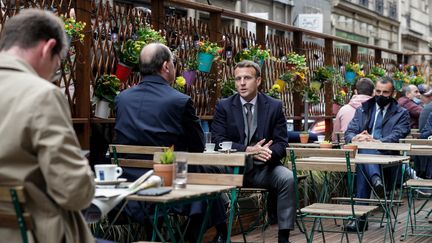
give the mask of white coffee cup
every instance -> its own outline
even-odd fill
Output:
[[[219,148],[220,146],[222,150],[230,150],[232,146],[232,141],[225,141],[221,143],[219,143]]]
[[[122,168],[112,164],[100,164],[94,166],[97,180],[102,181],[115,181],[121,175],[123,171]]]
[[[325,135],[319,135],[317,136],[318,142],[323,142],[325,139]]]
[[[205,151],[209,152],[214,151],[215,147],[215,143],[206,143],[205,146]]]

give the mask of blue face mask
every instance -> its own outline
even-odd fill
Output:
[[[413,101],[414,103],[419,104],[421,103],[421,100],[415,97],[414,96]]]

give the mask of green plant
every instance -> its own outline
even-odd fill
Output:
[[[291,52],[287,54],[287,63],[290,64],[295,65],[295,68],[298,69],[302,69],[307,67],[306,59],[304,55],[300,55],[294,52]]]
[[[76,38],[80,40],[81,42],[84,40],[84,36],[83,31],[86,25],[86,22],[76,21],[73,17],[67,18],[63,15],[61,17],[64,23],[64,28],[67,35],[71,38]]]
[[[177,77],[174,84],[173,85],[174,88],[180,92],[185,93],[185,89],[186,81],[184,77],[180,76],[178,77]]]
[[[393,73],[393,79],[396,80],[404,81],[405,83],[409,83],[409,80],[405,73],[397,70]]]
[[[186,63],[185,68],[185,70],[197,70],[198,68],[198,61],[196,55],[197,54],[192,54],[194,55],[189,55],[189,56]]]
[[[344,89],[342,89],[338,90],[334,95],[334,97],[333,101],[337,104],[341,106],[345,105],[347,93],[346,92]]]
[[[119,60],[123,64],[133,68],[138,66],[139,62],[139,56],[142,49],[145,46],[146,42],[144,41],[137,41],[130,39],[124,43],[124,44],[122,48],[116,46],[117,51]]]
[[[218,56],[220,51],[223,49],[216,44],[218,43],[213,43],[209,41],[201,41],[199,42],[198,43],[198,48],[199,52],[202,52],[211,54],[215,56]]]
[[[325,66],[317,69],[313,71],[313,76],[312,80],[315,81],[323,83],[323,82],[331,80],[332,77],[335,72],[335,70],[333,67],[329,66]]]
[[[416,85],[416,86],[424,83],[425,80],[424,80],[423,76],[419,75],[415,76],[410,79],[410,84]]]
[[[267,94],[268,95],[271,97],[278,99],[282,98],[281,97],[281,88],[279,84],[274,84],[271,88]]]
[[[386,70],[383,68],[377,65],[373,67],[372,66],[370,74],[372,74],[377,77],[384,77],[386,73]]]
[[[245,60],[258,61],[265,60],[270,58],[270,52],[269,50],[261,49],[261,47],[260,45],[256,45],[242,50],[241,50],[237,53],[235,57],[235,61],[238,62]]]
[[[176,158],[174,152],[174,146],[172,146],[170,147],[164,151],[165,152],[161,155],[160,160],[161,164],[173,164]]]
[[[166,40],[161,34],[161,33],[155,30],[154,30],[148,26],[146,26],[138,29],[138,30],[136,33],[137,37],[137,41],[141,41],[145,42],[145,44],[153,43],[154,42],[160,42],[158,43],[166,44]]]
[[[236,93],[237,91],[236,92],[235,82],[233,78],[231,78],[224,80],[222,83],[221,92],[221,96],[224,98],[228,97]]]
[[[357,75],[360,71],[360,65],[357,63],[347,63],[345,66],[345,70],[346,72],[351,71],[356,73]]]
[[[114,100],[116,95],[120,92],[120,88],[121,84],[120,80],[114,75],[103,75],[96,80],[94,88],[94,95],[98,98],[107,101],[112,105],[114,104]]]

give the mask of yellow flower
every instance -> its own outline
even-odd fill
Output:
[[[184,87],[186,83],[186,81],[184,77],[180,76],[176,78],[176,84],[180,86],[180,87]]]
[[[275,81],[275,85],[276,84],[280,87],[281,91],[283,89],[285,85],[285,81],[281,80],[282,79],[278,79]]]
[[[346,96],[346,92],[343,90],[341,90],[340,93],[342,96]]]
[[[410,84],[410,80],[408,78],[404,78],[404,83],[408,84],[409,82]]]
[[[279,84],[274,84],[271,89],[278,92],[281,92],[281,88]]]

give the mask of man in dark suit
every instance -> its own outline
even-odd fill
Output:
[[[117,135],[117,144],[156,146],[169,146],[174,145],[175,151],[202,152],[204,148],[203,130],[200,125],[200,121],[196,114],[191,97],[180,92],[170,86],[175,80],[175,72],[174,58],[168,47],[159,43],[154,43],[145,46],[141,52],[140,59],[140,72],[143,78],[139,84],[120,93],[116,98],[116,109],[117,115],[115,128]],[[202,203],[194,203],[190,210],[189,214],[192,218],[191,224],[197,224],[195,228],[190,225],[193,230],[200,227],[202,214]],[[226,216],[220,213],[212,218],[212,223],[216,224],[219,234],[219,238],[226,238],[226,226],[225,222]],[[143,170],[128,168],[123,171],[129,179],[136,179],[143,174]],[[141,214],[140,207],[128,206],[129,214],[135,216]],[[222,203],[215,203],[213,207],[218,207],[219,212],[225,211]],[[189,239],[192,243],[196,232],[191,232]]]
[[[278,242],[289,242],[289,233],[294,227],[296,212],[296,204],[293,174],[288,168],[284,167],[280,161],[286,156],[286,149],[288,142],[286,120],[283,113],[281,101],[258,92],[258,88],[261,82],[259,65],[250,61],[242,61],[235,66],[235,83],[238,93],[220,101],[217,105],[212,126],[212,133],[216,144],[225,141],[233,141],[232,148],[238,151],[255,153],[254,158],[246,167],[244,174],[244,186],[267,188],[272,193],[277,195],[277,210],[279,229]]]

